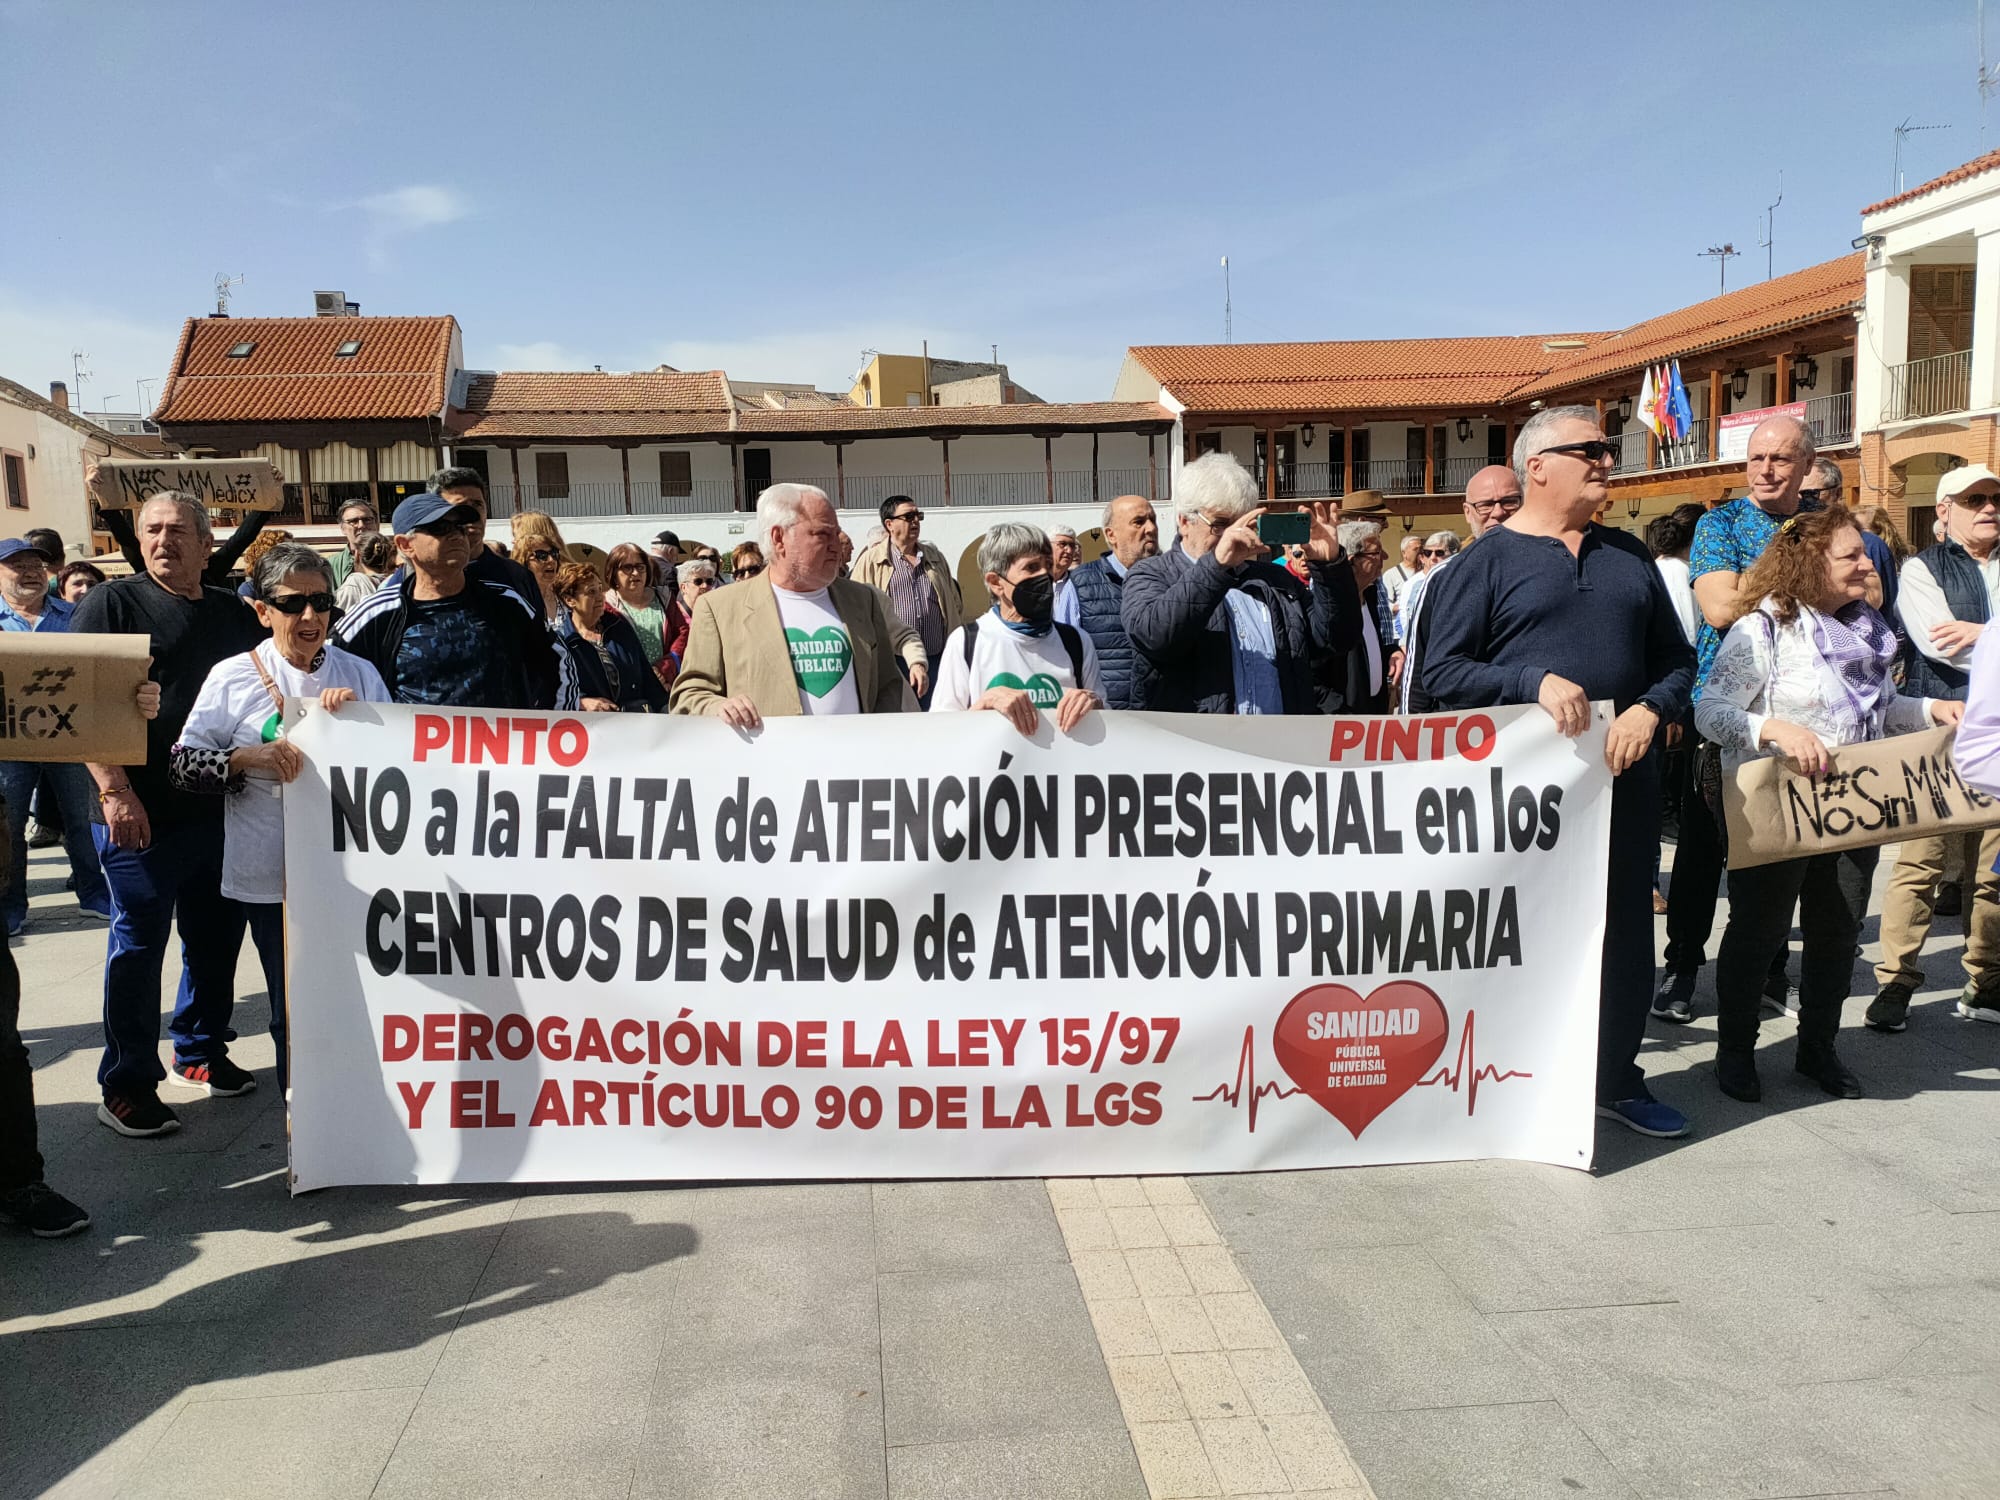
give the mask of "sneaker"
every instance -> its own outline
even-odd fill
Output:
[[[1958,916],[1962,914],[1963,900],[1961,883],[1956,882],[1942,882],[1938,888],[1938,893],[1933,905],[1933,914],[1937,916]]]
[[[1891,983],[1884,986],[1876,998],[1867,1008],[1864,1019],[1867,1026],[1882,1032],[1899,1033],[1907,1029],[1907,1018],[1912,996],[1912,986],[1900,983]]]
[[[61,833],[31,818],[26,826],[25,833],[26,846],[31,849],[39,849],[53,847],[61,842]]]
[[[1668,971],[1663,977],[1651,1007],[1651,1015],[1678,1024],[1689,1024],[1693,1021],[1692,997],[1696,976],[1693,972]]]
[[[1760,1002],[1762,1007],[1796,1020],[1799,1014],[1797,990],[1782,973],[1773,973],[1767,979]]]
[[[89,1229],[91,1221],[87,1212],[55,1192],[44,1183],[37,1182],[0,1194],[0,1223],[9,1223],[24,1228],[37,1237],[50,1239],[65,1237]]]
[[[1616,1120],[1637,1133],[1655,1138],[1672,1139],[1686,1136],[1691,1128],[1683,1113],[1649,1095],[1635,1098],[1596,1106],[1596,1115],[1601,1118]]]
[[[1976,994],[1973,986],[1968,985],[1957,1002],[1956,1014],[1962,1019],[2000,1025],[2000,996]]]
[[[152,1093],[141,1095],[104,1094],[97,1113],[100,1122],[122,1135],[135,1138],[156,1137],[177,1131],[181,1126],[177,1116]]]
[[[252,1092],[256,1087],[255,1076],[224,1056],[209,1062],[185,1063],[176,1060],[169,1074],[170,1080],[179,1085],[203,1092],[212,1097],[236,1097]]]
[[[1667,898],[1656,886],[1652,892],[1652,906],[1655,916],[1663,916],[1667,914],[1669,909]]]

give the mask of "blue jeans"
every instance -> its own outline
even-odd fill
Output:
[[[263,973],[270,1004],[270,1032],[275,1048],[278,1085],[281,1095],[287,1086],[288,1074],[283,919],[283,903],[246,902],[240,903]]]
[[[177,1062],[212,1062],[227,1055],[236,963],[246,923],[242,905],[220,894],[224,831],[219,818],[205,823],[156,830],[147,849],[116,849],[102,824],[92,828],[111,899],[112,917],[105,970],[104,1026],[106,1046],[97,1076],[104,1093],[151,1093],[166,1074],[158,1058],[160,988],[171,924],[179,925],[183,966],[170,1027]]]
[[[95,784],[83,765],[0,761],[0,791],[11,813],[13,874],[1,908],[10,931],[24,920],[28,911],[26,822],[38,787],[54,794],[62,824],[63,840],[75,877],[78,905],[102,912],[108,908],[108,895],[91,832],[91,815],[96,799]]]

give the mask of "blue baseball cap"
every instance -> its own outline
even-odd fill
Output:
[[[46,563],[52,565],[59,560],[51,556],[47,552],[20,538],[0,539],[0,563],[6,562],[24,553],[31,554]]]
[[[462,522],[468,525],[479,519],[475,508],[433,492],[426,491],[406,498],[397,506],[392,516],[392,530],[399,535],[409,534],[420,528],[434,524],[455,512],[463,512]]]

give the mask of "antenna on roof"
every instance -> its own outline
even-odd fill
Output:
[[[1895,145],[1893,192],[1900,194],[1904,190],[1901,157],[1904,138],[1910,134],[1931,131],[1947,130],[1952,128],[1949,124],[1937,125],[1912,125],[1909,116],[1894,129]]]
[[[232,278],[225,272],[218,272],[213,280],[216,294],[216,317],[228,317],[228,303],[234,287],[242,284],[245,278],[242,274]]]
[[[1987,64],[1985,52],[1984,0],[1978,0],[1977,11],[1978,46],[1978,66],[1977,83],[1980,106],[1980,142],[1983,150],[1986,136],[1986,103],[1990,95],[2000,88],[2000,68],[1991,67]]]
[[[1735,250],[1732,242],[1727,242],[1719,246],[1712,246],[1698,255],[1717,259],[1719,278],[1719,291],[1726,291],[1726,262],[1728,258],[1736,258],[1742,253]]]
[[[1229,265],[1228,257],[1223,255],[1220,264],[1224,274],[1225,286],[1225,344],[1233,343],[1233,313],[1230,286]]]
[[[1781,169],[1778,196],[1774,202],[1766,207],[1762,235],[1758,246],[1767,250],[1767,264],[1766,279],[1770,280],[1773,273],[1773,254],[1775,211],[1782,202],[1783,190],[1782,186],[1783,174]]]
[[[76,410],[80,412],[85,409],[83,397],[83,386],[85,381],[94,377],[88,366],[89,357],[85,351],[74,349],[72,355],[73,382],[76,389]]]

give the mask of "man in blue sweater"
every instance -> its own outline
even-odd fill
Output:
[[[1655,747],[1661,725],[1678,720],[1688,703],[1695,662],[1658,570],[1639,541],[1590,520],[1604,503],[1617,450],[1588,406],[1540,411],[1524,425],[1512,454],[1524,501],[1515,515],[1455,561],[1449,578],[1428,603],[1428,649],[1420,665],[1423,690],[1442,708],[1457,709],[1538,702],[1567,737],[1584,732],[1595,700],[1611,700],[1615,713],[1605,753],[1614,777],[1600,999],[1597,1112],[1642,1134],[1670,1139],[1688,1133],[1681,1112],[1651,1097],[1636,1060],[1652,988],[1651,874],[1659,833],[1659,769]]]
[[[1094,562],[1075,569],[1068,578],[1077,607],[1076,623],[1093,641],[1105,691],[1105,707],[1132,710],[1146,706],[1137,699],[1135,653],[1122,621],[1123,590],[1127,573],[1137,562],[1159,554],[1158,523],[1152,502],[1142,496],[1128,495],[1116,498],[1105,507],[1101,526],[1109,551]]]

